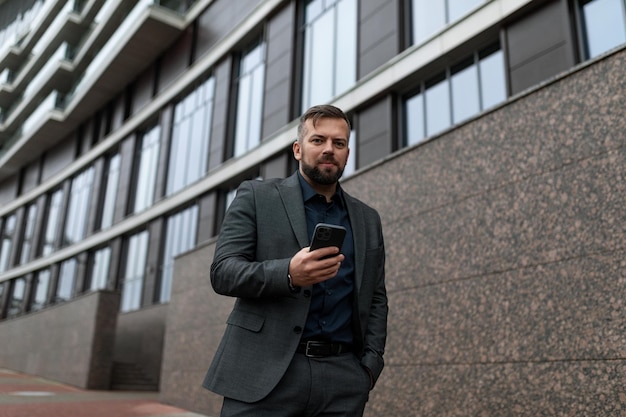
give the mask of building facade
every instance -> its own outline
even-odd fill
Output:
[[[242,179],[285,177],[297,168],[291,152],[298,116],[310,105],[330,102],[344,109],[352,120],[351,158],[343,179],[345,188],[381,211],[388,248],[388,282],[391,309],[388,365],[371,397],[368,415],[569,415],[574,409],[585,415],[606,415],[626,409],[620,390],[626,380],[624,357],[624,234],[625,86],[626,1],[622,0],[207,0],[185,1],[3,0],[0,4],[0,335],[0,366],[50,377],[87,388],[160,389],[163,400],[215,415],[218,400],[200,388],[201,376],[220,337],[229,301],[216,298],[208,286],[208,264],[223,215]],[[552,402],[540,397],[550,391]]]

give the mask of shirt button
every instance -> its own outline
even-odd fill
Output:
[[[311,291],[309,290],[305,290],[303,293],[304,297],[310,297],[311,295]]]
[[[294,327],[293,331],[295,332],[293,333],[300,334],[302,331],[302,327],[298,326],[296,326],[297,327]]]

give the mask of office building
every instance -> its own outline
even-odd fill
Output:
[[[345,189],[381,211],[387,246],[387,281],[390,304],[387,366],[370,398],[367,415],[615,415],[626,408],[621,392],[626,380],[624,242],[626,63],[626,1],[620,0],[2,0],[0,8],[0,366],[94,389],[159,389],[162,400],[216,416],[219,400],[199,386],[221,334],[230,302],[211,293],[208,277],[211,253],[226,209],[242,179],[285,177],[298,167],[290,151],[299,115],[312,104],[331,103],[343,108],[352,120],[351,157],[343,181]]]

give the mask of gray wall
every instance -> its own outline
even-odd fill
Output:
[[[96,389],[109,389],[116,324],[119,308],[119,293],[101,291],[83,295],[65,303],[49,307],[44,310],[0,323],[0,333],[2,337],[2,347],[0,351],[0,366],[18,371],[51,379],[83,388]]]
[[[625,81],[626,49],[516,99],[495,110],[412,149],[408,149],[344,182],[346,190],[377,208],[382,215],[387,246],[387,270],[390,307],[387,365],[371,397],[366,416],[465,416],[488,415],[529,416],[582,415],[616,415],[625,408],[626,363],[622,358],[625,344],[626,291],[623,260],[626,253],[626,212],[623,207],[626,193]],[[160,399],[210,415],[218,415],[220,399],[199,387],[220,337],[232,300],[214,295],[207,278],[213,247],[208,244],[177,259],[172,300],[168,311]]]

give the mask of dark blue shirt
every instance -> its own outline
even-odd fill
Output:
[[[308,233],[311,240],[316,223],[328,223],[343,226],[347,231],[341,252],[345,256],[337,275],[331,279],[313,286],[311,303],[303,335],[301,340],[323,340],[341,343],[352,344],[352,331],[351,327],[354,283],[354,248],[352,231],[341,188],[338,185],[336,193],[332,197],[331,202],[327,202],[325,197],[316,193],[298,171],[304,202]]]

